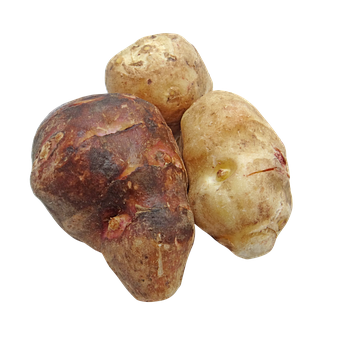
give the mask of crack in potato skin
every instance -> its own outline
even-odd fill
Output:
[[[83,242],[102,253],[112,269],[135,298],[144,301],[156,301],[168,298],[177,290],[180,285],[186,261],[194,241],[194,222],[187,196],[187,175],[175,141],[170,130],[156,107],[149,103],[134,96],[118,94],[107,94],[81,98],[59,107],[48,116],[39,127],[33,142],[31,184],[34,193],[41,200],[60,226],[74,238]],[[149,259],[139,268],[141,254]],[[162,247],[158,246],[161,239]]]
[[[263,169],[265,170],[259,170],[251,173],[245,176],[248,177],[252,175],[265,172],[270,171],[277,170],[278,168],[276,167],[272,167],[274,168]]]

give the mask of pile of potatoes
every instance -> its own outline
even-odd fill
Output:
[[[195,224],[239,257],[250,259],[264,255],[272,249],[278,235],[288,221],[292,208],[292,200],[289,181],[290,177],[285,147],[272,128],[254,106],[238,95],[224,91],[213,91],[213,83],[206,67],[197,51],[188,41],[176,34],[155,34],[139,40],[114,56],[106,65],[105,80],[108,93],[80,98],[60,106],[51,112],[40,125],[33,140],[31,183],[32,190],[46,207],[60,227],[73,237],[102,253],[108,264],[131,294],[140,301],[159,301],[171,297],[180,286],[188,257],[194,241]]]

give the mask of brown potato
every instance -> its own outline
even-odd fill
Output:
[[[158,110],[154,105],[133,96],[117,94],[106,94],[85,97],[65,104],[50,113],[40,126],[34,139],[32,154],[33,165],[31,176],[31,185],[34,193],[43,203],[60,226],[73,237],[102,252],[109,265],[125,286],[136,299],[144,301],[158,301],[170,297],[180,286],[185,266],[194,238],[194,225],[193,216],[187,200],[187,175],[171,131]]]
[[[156,105],[176,136],[180,127],[180,120],[185,110],[191,106],[193,102],[206,93],[212,90],[212,80],[198,52],[188,41],[176,34],[157,34],[142,38],[113,57],[107,64],[105,75],[105,81],[108,92],[112,93],[117,92],[135,95]]]
[[[232,93],[220,91],[213,91],[202,97],[189,108],[184,114],[181,122],[183,157],[188,172],[189,182],[189,202],[194,213],[195,223],[222,244],[229,248],[237,256],[248,259],[264,255],[271,250],[279,233],[285,225],[291,213],[292,205],[289,178],[290,178],[284,145],[268,123],[256,109],[248,102],[242,98]]]

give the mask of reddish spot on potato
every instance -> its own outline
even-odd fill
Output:
[[[110,240],[119,238],[122,234],[126,228],[131,222],[131,217],[127,214],[122,214],[110,218],[106,221],[105,222],[106,226],[104,230],[103,237],[104,238],[110,239]]]
[[[287,163],[285,158],[284,157],[282,153],[279,149],[275,148],[276,152],[274,154],[275,156],[279,161],[283,167],[285,167]]]

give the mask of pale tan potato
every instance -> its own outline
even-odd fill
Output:
[[[109,93],[128,93],[148,101],[158,108],[175,135],[179,133],[180,120],[184,112],[200,97],[211,90],[213,86],[211,78],[200,56],[194,46],[177,34],[157,34],[142,38],[117,54],[107,64],[105,75],[106,88]]]
[[[292,210],[292,200],[290,188],[290,178],[285,147],[272,128],[254,106],[239,96],[228,92],[220,91],[213,91],[200,98],[184,114],[181,122],[182,134],[181,147],[189,178],[189,201],[194,214],[196,224],[219,242],[228,248],[237,256],[248,259],[264,255],[272,249],[278,235],[287,222]]]

